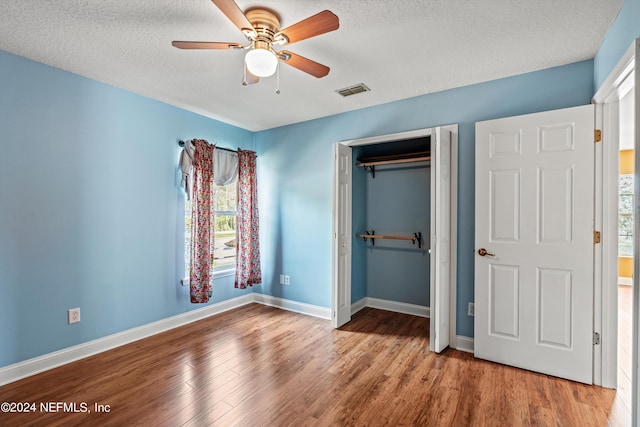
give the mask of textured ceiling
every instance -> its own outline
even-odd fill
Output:
[[[280,95],[275,94],[277,77],[265,78],[258,84],[246,87],[241,86],[244,51],[186,51],[171,47],[171,40],[217,41],[246,43],[243,34],[208,0],[55,0],[0,0],[0,49],[199,113],[253,131],[275,127],[429,93],[593,58],[622,4],[623,0],[482,0],[339,0],[236,0],[242,10],[260,5],[280,13],[283,28],[325,9],[333,11],[340,18],[340,28],[336,31],[290,45],[286,49],[329,66],[332,72],[320,80],[286,65],[280,68]],[[345,98],[334,90],[364,82],[372,91]]]

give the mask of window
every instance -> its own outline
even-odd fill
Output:
[[[629,174],[621,174],[619,177],[619,218],[618,224],[619,244],[619,256],[633,256],[633,223],[634,197],[633,193],[634,189],[634,182],[633,175]]]
[[[237,239],[236,230],[237,208],[237,182],[235,182],[224,186],[220,185],[216,186],[214,194],[215,212],[214,241],[214,272],[218,272],[234,270],[236,262],[236,251]],[[191,220],[192,202],[187,200],[185,206],[185,277],[190,277],[191,226],[192,222]]]

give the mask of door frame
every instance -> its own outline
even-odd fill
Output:
[[[601,334],[601,346],[594,346],[594,384],[615,389],[617,385],[618,315],[618,305],[617,290],[618,281],[617,238],[607,238],[607,236],[617,236],[617,217],[619,145],[619,102],[635,85],[635,136],[636,164],[635,179],[639,180],[638,159],[640,147],[640,133],[637,128],[640,123],[640,77],[636,71],[640,57],[640,39],[636,39],[627,50],[592,99],[596,109],[595,116],[596,129],[602,130],[602,142],[596,145],[596,160],[595,229],[603,232],[602,244],[595,247],[594,271],[594,331]],[[633,298],[633,323],[632,327],[634,339],[632,362],[632,411],[634,419],[639,412],[638,387],[638,334],[640,330],[638,320],[638,310],[640,298],[639,287],[639,256],[634,256]],[[638,190],[636,185],[636,199],[635,238],[634,253],[638,254],[639,225],[638,204]]]
[[[450,168],[451,197],[450,201],[451,205],[450,263],[449,300],[449,323],[450,347],[457,348],[456,321],[457,281],[457,233],[458,203],[458,124],[438,126],[396,133],[336,142],[336,143],[350,147],[364,146],[379,143],[393,142],[408,139],[430,136],[434,134],[434,129],[438,127],[451,131],[451,161]],[[338,196],[334,190],[333,199],[333,231],[332,256],[334,269],[337,268],[338,249],[337,245],[336,232],[338,228],[338,215],[336,207],[338,206]],[[338,284],[336,271],[332,275],[332,311],[336,310],[334,297],[338,292]],[[346,230],[352,235],[352,220],[350,219],[346,225]],[[335,162],[337,161],[334,155],[334,174],[333,179],[335,183],[338,178]],[[347,263],[351,268],[352,256],[350,251],[347,255]],[[429,319],[434,319],[434,307],[430,307]],[[351,280],[349,276],[347,287],[351,287]],[[349,180],[350,192],[353,183]],[[338,150],[332,147],[335,153]],[[352,314],[354,307],[352,303]],[[434,305],[430,301],[430,306]]]

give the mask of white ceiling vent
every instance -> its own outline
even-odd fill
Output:
[[[336,90],[336,92],[344,97],[345,97],[365,92],[370,91],[370,88],[365,85],[366,84],[361,83],[349,87]]]

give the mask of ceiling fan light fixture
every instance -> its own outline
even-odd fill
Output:
[[[246,50],[244,78],[242,84],[247,85],[259,82],[260,77],[270,77],[279,70],[277,63],[281,62],[317,78],[321,78],[327,75],[330,71],[329,67],[288,51],[275,51],[274,46],[291,44],[337,30],[339,26],[339,18],[329,10],[324,10],[285,28],[280,28],[280,15],[271,9],[260,7],[252,7],[243,12],[238,5],[235,0],[212,0],[215,5],[247,38],[249,44],[243,45],[237,43],[219,42],[172,41],[172,46],[181,49],[239,49]]]
[[[259,77],[268,77],[274,74],[277,68],[278,60],[274,52],[264,48],[254,48],[246,53],[245,60],[248,71],[252,74]]]

